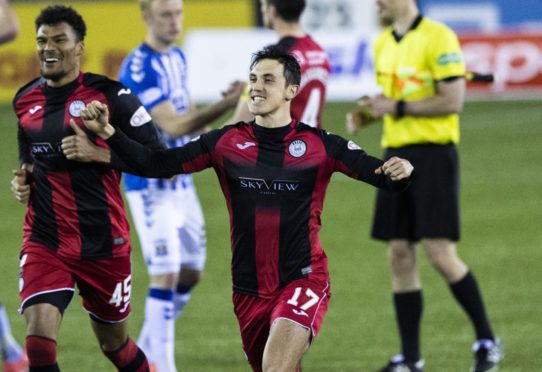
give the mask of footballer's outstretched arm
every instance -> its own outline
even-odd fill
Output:
[[[132,140],[121,131],[109,123],[109,115],[107,106],[98,101],[94,101],[89,104],[81,112],[81,117],[86,127],[94,132],[109,144],[113,151],[111,154],[111,165],[116,168],[120,164],[126,164],[132,169],[131,172],[141,176],[153,178],[168,178],[181,173],[185,173],[182,166],[191,160],[191,146],[186,145],[182,147],[174,148],[166,150],[150,148]],[[208,165],[203,161],[198,168],[203,169]],[[74,130],[77,132],[82,130],[75,125]]]
[[[151,115],[155,124],[171,136],[176,138],[183,135],[192,134],[203,129],[207,125],[209,124],[235,105],[244,89],[244,83],[239,81],[233,81],[223,95],[222,99],[205,107],[194,109],[182,114],[177,113],[175,108],[172,102],[168,100],[161,103],[151,110]]]
[[[335,160],[335,170],[339,171],[351,177],[355,178],[379,188],[383,188],[392,191],[402,191],[409,185],[413,167],[411,163],[407,160],[396,157],[383,161],[368,154],[354,143],[334,134],[325,133],[323,136],[324,142],[328,151]]]

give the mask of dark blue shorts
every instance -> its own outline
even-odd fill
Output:
[[[455,145],[421,144],[386,150],[385,159],[395,156],[407,159],[413,164],[414,170],[410,187],[402,193],[393,193],[383,190],[378,190],[373,223],[372,237],[380,240],[405,239],[411,241],[418,241],[424,238],[446,238],[456,242],[460,238],[459,215],[459,164],[457,151]]]

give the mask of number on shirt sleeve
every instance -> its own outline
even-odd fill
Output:
[[[312,88],[301,119],[301,123],[302,122],[313,127],[317,127],[318,117],[322,101],[322,94],[321,89],[317,88]]]

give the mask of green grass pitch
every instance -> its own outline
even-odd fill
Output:
[[[542,371],[541,312],[542,308],[540,270],[542,263],[542,104],[534,101],[467,102],[462,118],[462,141],[460,146],[462,201],[462,239],[458,250],[478,279],[494,329],[504,342],[506,354],[501,372]],[[329,310],[318,339],[304,358],[304,371],[372,371],[384,364],[389,356],[399,351],[389,289],[390,283],[384,246],[368,238],[375,190],[339,174],[334,177],[328,192],[323,218],[322,240],[329,258],[333,293]],[[229,265],[230,257],[228,219],[224,201],[213,171],[205,171],[195,177],[206,217],[208,241],[208,260],[204,278],[177,325],[176,353],[179,369],[188,372],[228,372],[249,370],[242,353],[238,329],[232,310]],[[469,370],[472,356],[470,350],[474,335],[468,320],[453,299],[448,289],[420,251],[425,301],[425,310],[422,331],[422,348],[428,372],[456,372]],[[16,338],[24,339],[24,320],[16,312],[18,304],[18,253],[21,242],[21,226],[25,207],[14,201],[9,190],[12,169],[17,168],[16,122],[9,106],[0,106],[0,142],[2,154],[0,165],[0,236],[2,240],[0,267],[0,300],[6,305]],[[89,321],[77,295],[64,317],[58,345],[58,360],[63,371],[90,372],[115,370],[101,354],[90,328]],[[131,335],[136,338],[142,321],[147,282],[146,272],[137,243],[134,236],[133,311],[130,320]],[[326,106],[324,124],[329,131],[344,135],[344,114],[352,104],[330,103]],[[382,155],[378,145],[381,128],[376,124],[352,138],[370,154]]]

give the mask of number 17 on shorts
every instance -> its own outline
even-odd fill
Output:
[[[281,318],[290,320],[306,328],[311,330],[312,336],[316,336],[320,328],[327,310],[329,302],[329,286],[327,282],[300,279],[291,283],[283,289],[277,305],[274,309],[272,315],[271,324],[277,319]]]

